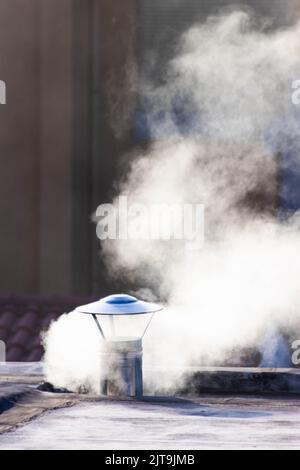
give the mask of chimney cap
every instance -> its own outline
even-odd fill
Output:
[[[131,295],[123,294],[117,294],[113,295],[110,295],[101,299],[98,301],[81,306],[77,307],[76,310],[78,312],[95,315],[132,315],[152,313],[159,311],[163,309],[163,307],[159,305],[139,300]]]

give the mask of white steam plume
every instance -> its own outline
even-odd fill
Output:
[[[145,289],[153,284],[153,278],[157,276],[158,296],[167,299],[169,308],[157,317],[149,331],[145,345],[146,364],[174,367],[205,363],[221,363],[232,348],[254,345],[269,327],[294,328],[299,325],[300,305],[300,236],[297,215],[283,222],[276,220],[275,201],[277,197],[279,154],[290,151],[296,156],[292,163],[295,171],[299,167],[300,131],[295,121],[291,95],[291,84],[299,63],[300,24],[284,30],[271,32],[256,24],[251,14],[238,11],[229,14],[216,16],[186,32],[179,41],[174,59],[170,62],[165,84],[155,89],[146,83],[144,89],[147,102],[151,102],[151,128],[153,143],[148,151],[135,158],[127,175],[120,185],[120,194],[128,196],[129,203],[201,203],[206,207],[205,244],[203,250],[188,252],[180,242],[152,241],[106,241],[102,249],[112,273],[131,276],[143,274]],[[188,132],[182,130],[174,106],[189,118]],[[50,330],[47,352],[50,361],[51,334]],[[53,328],[64,329],[61,320]]]

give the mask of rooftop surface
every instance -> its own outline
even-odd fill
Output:
[[[270,395],[236,395],[228,393],[210,394],[205,393],[190,397],[147,396],[141,401],[84,395],[40,392],[35,386],[43,380],[39,364],[29,364],[25,367],[17,365],[8,365],[0,370],[0,450],[9,449],[97,449],[116,450],[129,449],[300,449],[300,394]],[[281,384],[281,375],[288,371],[273,371]],[[4,368],[6,373],[10,371],[11,375],[4,375]],[[243,370],[239,369],[237,374],[243,374]],[[256,369],[255,374],[259,375],[260,371]]]
[[[80,402],[70,407],[47,412],[36,419],[11,432],[0,435],[0,449],[142,449],[296,449],[300,449],[300,402],[294,399],[280,398],[273,399],[254,397],[204,396],[193,400],[148,398],[141,402],[131,401],[117,401],[99,400],[95,402]]]

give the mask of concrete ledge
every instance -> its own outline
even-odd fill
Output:
[[[43,375],[43,363],[41,362],[0,362],[0,376],[4,375],[17,376],[25,375],[34,376],[39,376]]]
[[[261,395],[265,394],[274,395],[300,395],[300,369],[278,369],[256,368],[238,368],[194,367],[184,370],[169,370],[155,369],[147,370],[146,389],[147,393],[164,394],[177,394],[181,396],[198,396],[202,394],[248,394]]]
[[[255,368],[192,367],[184,370],[180,369],[166,370],[161,368],[145,369],[144,394],[152,396],[199,396],[206,394],[265,395],[300,395],[300,369],[277,369]],[[4,375],[0,374],[0,414],[2,408],[9,405],[7,400],[13,403],[35,389],[37,385],[43,382],[43,375],[24,374],[18,375]]]
[[[300,371],[295,369],[249,369],[245,368],[235,369],[208,369],[204,368],[194,372],[186,374],[183,387],[182,392],[186,394],[197,395],[204,393],[239,394],[271,394],[284,395],[289,394],[296,395],[300,395]]]

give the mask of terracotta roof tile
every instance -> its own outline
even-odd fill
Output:
[[[19,316],[14,326],[14,329],[19,329],[24,328],[30,330],[37,324],[39,320],[39,316],[38,312],[32,312],[31,311]]]
[[[45,314],[45,316],[41,319],[40,324],[40,329],[43,330],[48,329],[50,325],[51,322],[57,319],[60,315],[59,315],[56,313],[50,312],[52,313]]]
[[[44,353],[43,349],[42,347],[38,347],[34,349],[29,353],[27,360],[29,362],[35,362],[40,361]]]
[[[11,346],[7,348],[7,358],[6,356],[7,361],[12,362],[22,362],[24,357],[26,356],[26,352],[24,348],[20,346]]]
[[[6,341],[7,361],[40,361],[44,353],[41,343],[41,332],[48,329],[51,321],[55,320],[64,313],[72,310],[77,306],[96,300],[95,298],[87,298],[64,296],[23,296],[11,295],[7,296],[0,296],[0,340]]]
[[[13,346],[19,346],[23,347],[27,346],[28,343],[31,338],[32,333],[31,332],[29,329],[20,329],[16,331],[10,339],[10,344]]]
[[[8,330],[5,328],[0,327],[0,340],[5,341],[6,341],[8,336],[9,336],[9,330]]]
[[[41,337],[40,332],[36,335],[31,335],[29,339],[27,341],[26,345],[26,349],[29,351],[31,351],[36,348],[41,346],[42,341]]]
[[[17,319],[17,315],[11,311],[8,311],[6,310],[1,314],[0,319],[0,328],[4,328],[8,330],[11,330],[13,326]]]

